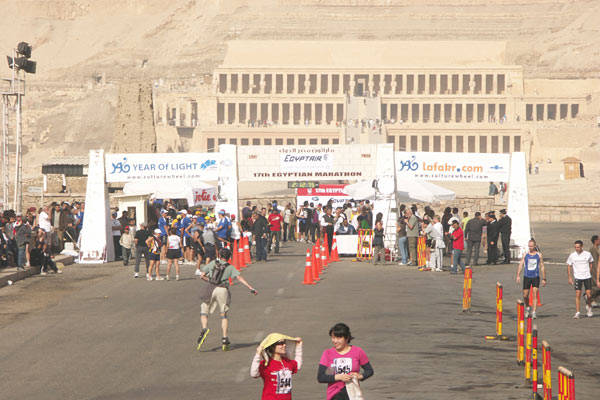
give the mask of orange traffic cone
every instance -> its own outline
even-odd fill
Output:
[[[243,238],[238,240],[236,240],[236,246],[238,247],[237,251],[238,257],[238,265],[240,269],[246,268],[246,264],[244,258]],[[238,245],[239,242],[239,247]]]
[[[320,276],[320,270],[319,265],[315,251],[315,248],[313,248],[312,259],[311,257],[312,273],[313,279],[315,283],[319,281],[320,281],[319,274]]]
[[[538,307],[543,305],[541,302],[540,295],[540,291],[538,287],[537,296],[537,305]],[[534,301],[531,295],[529,297],[529,306],[532,307],[533,305],[533,301]],[[531,284],[529,291],[530,295],[532,292],[533,286]]]
[[[234,241],[232,255],[231,257],[232,263],[230,262],[239,272],[240,270],[239,261],[238,250],[237,241]]]
[[[320,249],[316,244],[313,249],[313,253],[315,258],[315,264],[314,264],[318,274],[319,276],[322,272],[322,260],[320,252]]]
[[[336,235],[335,231],[333,235],[333,240],[331,256],[331,262],[335,262],[340,261],[337,245]]]
[[[307,249],[306,254],[306,262],[305,266],[304,281],[301,283],[307,285],[312,285],[314,284],[313,277],[312,266],[310,258],[310,249]]]
[[[252,263],[251,256],[249,248],[249,240],[247,236],[243,236],[243,242],[244,260],[247,265]]]
[[[321,246],[321,263],[322,269],[324,269],[328,267],[328,263],[326,253],[326,248],[323,246]]]

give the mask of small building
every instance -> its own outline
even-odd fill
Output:
[[[574,157],[570,157],[560,160],[563,162],[564,166],[565,175],[565,179],[572,179],[579,178],[583,177],[581,160]]]

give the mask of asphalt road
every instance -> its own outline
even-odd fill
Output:
[[[183,281],[155,282],[132,278],[132,269],[115,264],[94,267],[68,266],[64,275],[32,278],[0,290],[0,378],[2,399],[259,399],[263,383],[248,376],[250,363],[259,341],[272,331],[305,338],[304,367],[294,378],[294,399],[325,399],[325,386],[315,380],[320,353],[331,345],[327,332],[332,325],[341,321],[350,325],[356,344],[366,350],[376,374],[362,386],[368,399],[520,399],[530,397],[530,389],[523,388],[523,369],[516,364],[516,341],[515,302],[522,292],[514,280],[516,265],[477,268],[474,273],[472,313],[461,313],[462,278],[444,273],[418,272],[414,268],[343,261],[330,266],[318,285],[302,286],[305,247],[297,243],[282,248],[282,253],[267,263],[254,264],[242,273],[260,292],[255,298],[240,284],[234,285],[230,324],[231,352],[221,352],[220,318],[215,314],[208,319],[211,332],[201,351],[195,351],[200,326],[198,290],[203,283],[193,275],[193,267],[184,267]],[[578,399],[596,399],[600,381],[597,363],[597,333],[600,328],[600,308],[595,318],[574,321],[574,290],[567,282],[564,264],[548,265],[548,286],[542,290],[542,303],[537,322],[540,338],[548,341],[553,349],[553,387],[556,395],[558,365],[564,365],[575,372]],[[591,236],[594,225],[542,225],[535,226],[547,258],[563,263],[577,235]],[[495,281],[503,282],[505,311],[504,332],[513,340],[504,342],[486,341],[483,336],[495,333]]]

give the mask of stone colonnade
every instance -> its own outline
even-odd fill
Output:
[[[396,151],[450,152],[491,153],[508,153],[521,151],[521,142],[522,138],[520,134],[512,132],[503,134],[502,132],[474,133],[467,132],[463,134],[453,134],[442,132],[432,134],[420,132],[401,132],[397,131],[391,132],[388,131],[388,142],[394,144]]]
[[[274,102],[270,101],[258,102],[243,101],[243,102],[234,101],[232,102],[219,102],[217,105],[217,120],[219,124],[250,124],[258,121],[262,121],[282,125],[328,125],[340,122],[344,119],[345,111],[345,103],[337,102],[308,102],[304,101],[292,102]]]
[[[431,73],[420,71],[398,73],[394,72],[368,73],[294,72],[296,73],[255,72],[251,73],[216,71],[213,80],[215,94],[281,94],[285,95],[302,94],[330,95],[352,93],[362,94],[366,92],[381,95],[408,95],[427,94],[442,95],[451,94],[492,95],[505,94],[508,86],[506,72],[490,70],[469,72],[459,71],[450,71]]]

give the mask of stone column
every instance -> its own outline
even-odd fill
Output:
[[[282,89],[282,93],[284,94],[288,94],[288,74],[284,73],[283,74]]]
[[[185,121],[185,125],[189,127],[192,126],[192,105],[191,101],[187,101],[186,104]]]
[[[236,94],[241,94],[242,92],[242,86],[243,78],[243,74],[239,73],[237,75],[237,81]]]
[[[450,105],[450,117],[449,122],[454,123],[452,122],[456,122],[455,119],[455,105],[456,104],[452,103]]]
[[[338,121],[338,105],[337,103],[333,103],[333,111],[332,109],[333,121],[334,123]]]
[[[300,103],[300,125],[304,125],[305,123],[305,108],[304,103]]]
[[[311,85],[310,78],[310,74],[307,74],[306,77],[306,79],[304,83],[305,88],[304,89],[304,94],[310,94]]]
[[[430,76],[427,72],[425,75],[425,88],[424,90],[426,95],[429,94],[430,84]]]
[[[315,125],[316,124],[316,120],[315,115],[316,107],[315,103],[311,102],[310,104],[309,102],[310,118],[309,122],[311,125]]]
[[[181,126],[181,114],[180,105],[181,104],[177,103],[175,113],[175,126]]]
[[[401,76],[401,80],[402,84],[401,94],[405,95],[408,93],[407,90],[407,76],[406,74],[402,74]]]
[[[325,94],[331,95],[333,90],[332,88],[333,88],[332,84],[333,74],[331,74],[331,73],[327,75],[327,93]]]
[[[223,103],[224,105],[224,124],[229,124],[229,104],[227,103]]]
[[[231,73],[226,73],[226,82],[225,93],[231,93]]]
[[[418,106],[419,113],[417,122],[424,122],[424,117],[423,112],[424,106],[423,108],[423,103],[419,103]]]
[[[265,80],[265,75],[266,74],[262,73],[260,75],[259,87],[260,87],[259,93],[262,94],[266,93],[265,92],[266,83]]]
[[[168,105],[166,101],[163,101],[162,104],[162,124],[165,126],[169,125],[168,124]]]
[[[294,73],[294,87],[293,94],[299,94],[300,78],[300,74],[296,73],[295,75]]]
[[[373,74],[369,74],[368,77],[368,84],[369,96],[373,96],[374,87]]]
[[[240,109],[241,107],[239,102],[235,102],[234,111],[234,123],[239,123],[240,121]]]
[[[381,96],[385,94],[385,82],[384,77],[385,79],[385,74],[381,75],[378,76],[380,76],[379,87],[378,92],[379,90],[379,96]]]

